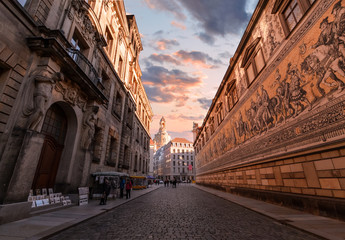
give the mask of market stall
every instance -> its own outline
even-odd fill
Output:
[[[147,187],[147,180],[145,176],[130,176],[130,178],[132,182],[132,186],[133,190],[146,189]]]
[[[117,172],[97,172],[90,174],[92,175],[94,180],[92,185],[90,188],[90,194],[91,198],[96,199],[100,199],[102,195],[104,180],[107,177],[111,184],[111,190],[108,199],[111,198],[115,198],[119,197],[119,193],[120,179],[123,178],[129,178],[129,175],[125,173]]]

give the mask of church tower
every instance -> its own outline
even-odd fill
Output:
[[[164,117],[162,117],[160,121],[160,126],[159,130],[157,134],[155,134],[154,140],[156,144],[157,149],[158,149],[168,143],[171,139],[170,135],[167,133],[166,128],[166,122]]]

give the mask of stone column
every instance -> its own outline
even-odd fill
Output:
[[[44,135],[36,132],[28,130],[25,135],[21,149],[18,156],[16,165],[13,174],[9,183],[6,196],[4,202],[7,203],[15,202],[26,201],[30,190],[32,186],[33,179],[35,175],[41,152],[44,141]]]

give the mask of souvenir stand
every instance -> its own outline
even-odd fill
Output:
[[[145,176],[130,176],[130,178],[132,182],[132,188],[133,190],[146,189],[147,187],[147,180]]]
[[[90,195],[92,199],[100,199],[102,195],[104,179],[107,178],[110,180],[111,186],[111,190],[108,199],[113,198],[115,198],[119,196],[120,178],[128,178],[129,176],[128,174],[119,172],[94,172],[96,173],[92,173],[93,179],[93,183],[91,187],[90,188]]]

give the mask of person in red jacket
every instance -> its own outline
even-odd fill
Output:
[[[128,179],[126,183],[126,199],[129,199],[130,197],[130,193],[132,188],[132,184],[130,180]]]

